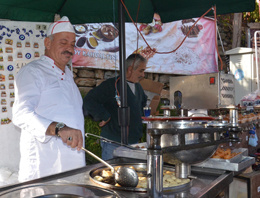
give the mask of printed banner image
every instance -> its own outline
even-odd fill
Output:
[[[188,33],[192,25],[196,22],[197,18],[192,18],[194,19],[183,20],[162,24],[160,20],[153,20],[153,22],[149,24],[142,24],[138,23],[137,26],[143,35],[144,39],[138,33],[133,23],[125,23],[126,49],[126,57],[133,53],[139,53],[148,59],[148,68],[146,72],[162,73],[183,74],[187,75],[198,74],[213,73],[218,71],[216,46],[215,45],[215,40],[216,36],[214,20],[206,18],[201,18],[188,35]],[[74,25],[76,33],[76,43],[75,54],[72,61],[73,67],[87,67],[103,69],[119,69],[119,33],[117,27],[111,23],[101,23],[97,24],[90,24]],[[185,37],[187,36],[182,45],[173,53],[166,53],[176,49],[181,43]],[[148,43],[150,47],[147,46],[146,42]]]
[[[118,53],[119,49],[118,32],[117,28],[112,24],[95,24],[73,25],[76,33],[76,43],[75,54],[72,61],[73,66],[77,66],[90,67],[106,69],[115,69],[116,66],[118,66]]]

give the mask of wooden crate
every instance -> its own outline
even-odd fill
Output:
[[[260,171],[253,171],[253,172],[245,174],[241,174],[235,177],[236,178],[237,178],[246,182],[247,188],[247,197],[250,198],[260,198]]]

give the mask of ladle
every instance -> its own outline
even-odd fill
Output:
[[[82,146],[82,150],[83,150],[90,155],[104,164],[111,169],[111,171],[114,176],[116,182],[123,187],[136,187],[138,183],[138,176],[136,172],[132,168],[124,167],[123,166],[116,170],[115,171],[114,167],[109,164],[105,161],[100,158],[93,153],[89,151],[83,147]]]

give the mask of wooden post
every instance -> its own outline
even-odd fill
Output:
[[[233,28],[233,35],[232,44],[232,48],[240,47],[241,45],[241,35],[242,19],[242,13],[234,13]]]

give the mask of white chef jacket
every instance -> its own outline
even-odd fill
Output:
[[[15,100],[13,108],[13,123],[17,126],[21,128],[20,149],[21,155],[19,171],[19,181],[25,181],[77,168],[85,166],[85,153],[72,148],[63,143],[61,139],[54,136],[48,136],[45,134],[48,127],[53,121],[65,123],[69,127],[81,130],[84,140],[84,119],[82,107],[83,102],[79,90],[74,81],[72,72],[66,66],[65,73],[57,67],[52,59],[46,56],[41,56],[39,60],[33,61],[22,68],[18,73],[15,79]]]

